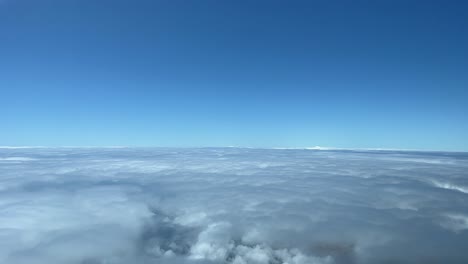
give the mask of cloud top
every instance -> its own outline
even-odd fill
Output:
[[[0,150],[0,263],[20,264],[69,264],[180,263],[286,264],[421,263],[468,263],[468,254],[465,249],[468,236],[468,153],[328,150],[213,148],[196,149],[82,148],[14,148]]]

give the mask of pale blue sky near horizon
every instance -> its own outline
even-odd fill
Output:
[[[468,151],[468,5],[467,1],[290,1],[202,0],[198,1],[166,0],[2,0],[0,7],[0,146],[119,146],[203,147],[208,146],[289,147],[387,148]]]

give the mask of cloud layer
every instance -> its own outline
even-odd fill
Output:
[[[213,148],[202,149],[62,148],[19,149],[0,149],[0,263],[21,264],[113,264],[181,263],[244,264],[446,263],[468,263],[466,244],[468,237],[468,153],[376,151]]]

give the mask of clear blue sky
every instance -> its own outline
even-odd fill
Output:
[[[175,0],[0,0],[0,145],[51,145],[210,146],[296,147],[319,145],[350,148],[369,147],[449,150],[468,150],[468,1],[344,1],[322,0],[315,1]]]

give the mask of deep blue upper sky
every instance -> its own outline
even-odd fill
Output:
[[[319,1],[169,0],[1,0],[0,8],[0,145],[122,145],[145,146],[211,146],[298,147],[302,146],[367,147],[453,150],[468,150],[468,1],[343,1],[323,0]]]

